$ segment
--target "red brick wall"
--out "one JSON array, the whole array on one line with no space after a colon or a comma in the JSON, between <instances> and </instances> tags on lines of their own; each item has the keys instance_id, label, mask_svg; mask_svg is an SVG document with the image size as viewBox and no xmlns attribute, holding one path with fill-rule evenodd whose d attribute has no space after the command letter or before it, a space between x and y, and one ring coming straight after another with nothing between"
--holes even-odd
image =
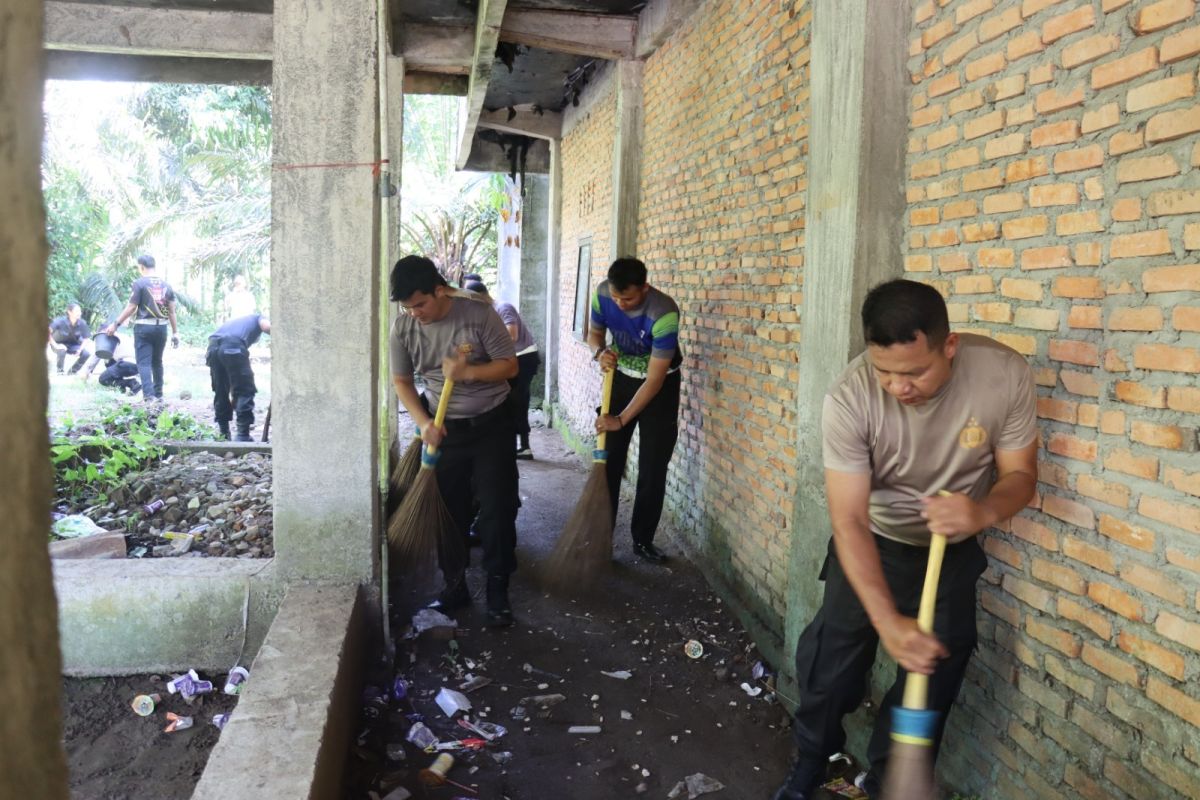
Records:
<instances>
[{"instance_id":1,"label":"red brick wall","mask_svg":"<svg viewBox=\"0 0 1200 800\"><path fill-rule=\"evenodd\" d=\"M589 349L579 341L572 328L575 305L580 242L591 239L591 283L584 291L591 293L604 278L612 256L609 251L612 204L613 150L616 128L616 97L609 73L597 87L600 94L561 142L562 198L561 214L559 404L556 410L576 437L590 438L599 400L601 381Z\"/></svg>"},{"instance_id":2,"label":"red brick wall","mask_svg":"<svg viewBox=\"0 0 1200 800\"><path fill-rule=\"evenodd\" d=\"M1200 106L1196 98L1200 24L1194 1L1130 2L1126 0L926 0L915 5L909 64L914 80L909 126L906 271L945 292L956 328L990 335L1028 356L1037 373L1042 434L1041 481L1034 506L985 543L992 562L982 593L981 647L950 728L945 766L953 782L991 797L1156 798L1200 796L1200 592L1200 457L1196 456L1200 400Z\"/></svg>"}]
</instances>

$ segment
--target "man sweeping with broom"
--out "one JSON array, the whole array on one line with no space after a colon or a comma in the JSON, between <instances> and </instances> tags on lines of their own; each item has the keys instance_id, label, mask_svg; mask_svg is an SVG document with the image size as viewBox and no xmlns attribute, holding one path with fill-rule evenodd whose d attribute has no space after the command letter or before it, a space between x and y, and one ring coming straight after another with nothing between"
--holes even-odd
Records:
<instances>
[{"instance_id":1,"label":"man sweeping with broom","mask_svg":"<svg viewBox=\"0 0 1200 800\"><path fill-rule=\"evenodd\" d=\"M440 452L435 466L438 489L461 537L465 538L474 513L472 495L479 503L475 529L481 539L486 580L487 623L491 628L512 625L513 618L508 596L509 577L516 567L515 550L518 497L518 475L513 445L514 427L507 380L517 375L518 366L512 339L498 314L489 304L450 288L431 260L416 255L399 259L390 275L391 295L408 312L397 319L390 336L392 378L399 398L419 430L425 444ZM440 559L446 587L432 606L448 613L470 604L471 596L466 583L465 565ZM453 381L443 426L436 426L433 414L447 381ZM424 399L414 386L414 375L421 375L426 386Z\"/></svg>"},{"instance_id":2,"label":"man sweeping with broom","mask_svg":"<svg viewBox=\"0 0 1200 800\"><path fill-rule=\"evenodd\" d=\"M842 717L860 705L879 642L899 664L896 680L884 699L867 751L870 766L861 788L877 800L890 749L891 710L898 705L908 671L930 676L927 708L938 715L927 736L906 738L928 742L927 774L976 641L976 582L987 564L976 534L1018 513L1033 497L1037 478L1036 392L1030 367L1018 353L983 336L950 333L945 303L935 288L897 279L870 290L861 310L867 351L852 361L825 396L822 424L827 501L834 534L820 578L825 582L824 602L797 645L796 672L801 696L793 727L800 751L794 769L773 800L811 800L823 779L828 757L845 746ZM915 619L926 572L931 533L947 537L932 634L922 632ZM923 793L933 785L925 774Z\"/></svg>"},{"instance_id":3,"label":"man sweeping with broom","mask_svg":"<svg viewBox=\"0 0 1200 800\"><path fill-rule=\"evenodd\" d=\"M634 553L643 560L658 564L667 559L653 544L664 501L668 468L677 438L682 355L678 345L679 308L672 298L648 284L645 264L636 258L619 258L611 264L605 281L598 286L592 301L588 342L604 371L616 369L610 403L616 414L601 414L596 421L596 432L607 434L607 473L612 516L614 520L628 451L635 428L640 432L637 485L631 523ZM612 344L606 346L607 333L612 332Z\"/></svg>"}]
</instances>

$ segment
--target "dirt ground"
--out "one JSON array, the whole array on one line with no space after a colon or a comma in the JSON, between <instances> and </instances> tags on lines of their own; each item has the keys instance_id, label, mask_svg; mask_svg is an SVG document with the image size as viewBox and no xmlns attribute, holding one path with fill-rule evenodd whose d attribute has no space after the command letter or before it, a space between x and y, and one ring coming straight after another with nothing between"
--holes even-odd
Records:
<instances>
[{"instance_id":1,"label":"dirt ground","mask_svg":"<svg viewBox=\"0 0 1200 800\"><path fill-rule=\"evenodd\" d=\"M395 676L383 669L368 677L379 687L390 687L396 675L408 682L408 699L390 704L369 701L363 734L351 757L349 797L368 797L368 789L382 795L399 783L419 797L437 798L468 794L452 787L421 789L415 775L435 758L408 744L403 761L394 758L417 714L444 741L472 736L449 720L433 701L440 687L457 688L467 673L488 677L493 683L469 694L473 717L505 726L508 733L481 752L452 751L458 760L448 777L477 789L478 798L599 800L640 795L661 798L688 775L701 772L725 785L713 798L767 800L789 768L792 745L783 708L772 700L768 684L750 677L758 652L733 617L662 530L657 543L673 557L664 567L647 564L632 557L626 503L618 520L613 572L598 600L571 603L543 595L533 582L537 564L547 556L587 478L581 462L554 433L541 428L533 433L534 461L519 462L523 505L518 522L520 567L511 592L517 625L500 632L484 628L483 573L474 565L468 579L476 602L457 616L459 631L454 643L425 636L400 643ZM562 693L566 699L544 712L528 702L526 720L514 720L512 711L525 696ZM397 598L398 628L407 622L418 598ZM694 660L684 654L684 644L693 638L703 644L704 656ZM569 726L601 726L599 734L570 734ZM633 674L625 680L601 674L623 670ZM506 765L497 764L495 753L512 753ZM743 682L761 694L752 698L740 687Z\"/></svg>"},{"instance_id":2,"label":"dirt ground","mask_svg":"<svg viewBox=\"0 0 1200 800\"><path fill-rule=\"evenodd\" d=\"M211 723L213 714L232 712L238 698L220 693L225 676L202 675L215 683L217 691L190 706L177 695L169 695L165 683L172 676L138 676L63 680L64 745L67 754L72 800L132 800L137 797L159 800L183 800L190 797L220 733ZM159 693L163 699L150 717L139 717L129 706L135 695ZM194 727L168 734L162 730L167 724L166 710L194 718Z\"/></svg>"}]
</instances>

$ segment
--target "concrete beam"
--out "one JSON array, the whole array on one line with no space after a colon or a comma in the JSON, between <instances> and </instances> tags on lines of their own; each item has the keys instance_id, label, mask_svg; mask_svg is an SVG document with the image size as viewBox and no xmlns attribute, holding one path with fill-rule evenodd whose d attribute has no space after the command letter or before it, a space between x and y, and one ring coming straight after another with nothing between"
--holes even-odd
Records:
<instances>
[{"instance_id":1,"label":"concrete beam","mask_svg":"<svg viewBox=\"0 0 1200 800\"><path fill-rule=\"evenodd\" d=\"M635 57L644 59L655 51L703 4L704 0L651 0L639 14L635 47Z\"/></svg>"},{"instance_id":2,"label":"concrete beam","mask_svg":"<svg viewBox=\"0 0 1200 800\"><path fill-rule=\"evenodd\" d=\"M572 11L531 9L511 9L505 14L500 34L501 41L560 52L613 60L633 57L637 35L637 18Z\"/></svg>"},{"instance_id":3,"label":"concrete beam","mask_svg":"<svg viewBox=\"0 0 1200 800\"><path fill-rule=\"evenodd\" d=\"M44 45L46 49L88 52L260 60L270 60L272 51L272 15L232 11L217 11L127 6L46 0L44 15Z\"/></svg>"},{"instance_id":4,"label":"concrete beam","mask_svg":"<svg viewBox=\"0 0 1200 800\"><path fill-rule=\"evenodd\" d=\"M616 94L616 119L617 129L614 141L613 160L611 244L610 252L613 258L636 256L641 167L643 112L643 61L623 60L616 65L614 77Z\"/></svg>"},{"instance_id":5,"label":"concrete beam","mask_svg":"<svg viewBox=\"0 0 1200 800\"><path fill-rule=\"evenodd\" d=\"M507 174L511 168L502 148L495 143L482 141L475 137L470 155L463 169L482 172L498 172ZM537 139L531 145L526 155L526 172L530 174L544 174L549 172L550 166L549 144L551 140Z\"/></svg>"},{"instance_id":6,"label":"concrete beam","mask_svg":"<svg viewBox=\"0 0 1200 800\"><path fill-rule=\"evenodd\" d=\"M396 34L396 53L404 59L408 69L424 72L469 75L471 68L475 35L471 27L415 23L405 21Z\"/></svg>"},{"instance_id":7,"label":"concrete beam","mask_svg":"<svg viewBox=\"0 0 1200 800\"><path fill-rule=\"evenodd\" d=\"M151 56L125 54L46 50L45 55L46 78L66 80L101 80L135 82L192 83L231 85L270 85L272 62L259 60L219 59Z\"/></svg>"},{"instance_id":8,"label":"concrete beam","mask_svg":"<svg viewBox=\"0 0 1200 800\"><path fill-rule=\"evenodd\" d=\"M864 348L858 313L867 290L876 283L902 275L905 141L895 134L895 121L906 114L906 3L863 3L858 0L815 0L811 30L811 92L809 106L808 207L799 378L796 395L798 465L787 595L785 654L794 653L799 636L819 603L820 584L815 580L831 533L824 492L820 418L824 393L852 357ZM780 695L796 696L793 684Z\"/></svg>"},{"instance_id":9,"label":"concrete beam","mask_svg":"<svg viewBox=\"0 0 1200 800\"><path fill-rule=\"evenodd\" d=\"M46 415L48 394L45 355L46 260L47 253L41 179L43 83L41 65L42 13L40 0L5 0L0 17L0 163L0 270L10 308L0 318L0 337L6 344L5 370L9 387L0 393L0 504L3 515L3 543L0 552L0 742L0 797L64 800L68 797L67 767L62 744L60 659L53 583L47 544L53 490Z\"/></svg>"},{"instance_id":10,"label":"concrete beam","mask_svg":"<svg viewBox=\"0 0 1200 800\"><path fill-rule=\"evenodd\" d=\"M64 674L76 676L126 675L187 669L226 670L238 660L245 634L247 655L256 652L280 602L273 560L182 558L176 559L54 561L54 570ZM243 628L243 610L248 599L247 628Z\"/></svg>"},{"instance_id":11,"label":"concrete beam","mask_svg":"<svg viewBox=\"0 0 1200 800\"><path fill-rule=\"evenodd\" d=\"M345 758L361 705L362 657L365 647L364 608L355 585L297 585L289 589L254 661L237 706L224 729L192 796L192 800L259 800L264 797L293 798L331 798L344 796L342 782Z\"/></svg>"},{"instance_id":12,"label":"concrete beam","mask_svg":"<svg viewBox=\"0 0 1200 800\"><path fill-rule=\"evenodd\" d=\"M482 110L479 119L479 127L545 139L557 139L561 137L562 113L550 111L535 112L531 105L521 105L514 108L515 113L510 120L510 109L503 108L492 111Z\"/></svg>"},{"instance_id":13,"label":"concrete beam","mask_svg":"<svg viewBox=\"0 0 1200 800\"><path fill-rule=\"evenodd\" d=\"M479 0L476 25L474 46L467 99L461 126L461 138L456 164L458 169L464 169L471 155L475 132L496 60L495 54L501 24L507 5L507 0Z\"/></svg>"}]
</instances>

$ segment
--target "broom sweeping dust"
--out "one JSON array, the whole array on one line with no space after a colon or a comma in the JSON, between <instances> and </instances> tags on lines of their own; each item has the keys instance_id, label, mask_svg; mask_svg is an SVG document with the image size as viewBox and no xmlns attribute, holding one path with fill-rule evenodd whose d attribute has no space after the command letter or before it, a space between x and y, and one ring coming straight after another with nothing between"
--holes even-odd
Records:
<instances>
[{"instance_id":1,"label":"broom sweeping dust","mask_svg":"<svg viewBox=\"0 0 1200 800\"><path fill-rule=\"evenodd\" d=\"M929 676L911 672L907 674L901 706L892 710L892 745L883 787L883 800L934 800L938 796L933 767L933 743L938 721L939 712L926 709ZM927 569L918 610L918 627L923 633L932 634L939 578L946 545L946 536L932 534Z\"/></svg>"},{"instance_id":2,"label":"broom sweeping dust","mask_svg":"<svg viewBox=\"0 0 1200 800\"><path fill-rule=\"evenodd\" d=\"M576 507L542 569L542 582L548 590L561 594L577 594L591 590L611 566L614 521L606 472L607 455L605 431L597 435L593 458L593 467ZM611 368L604 372L600 414L606 416L609 412L615 369Z\"/></svg>"},{"instance_id":3,"label":"broom sweeping dust","mask_svg":"<svg viewBox=\"0 0 1200 800\"><path fill-rule=\"evenodd\" d=\"M388 540L402 574L430 577L436 574L437 556L440 550L447 565L454 570L466 562L465 543L439 491L435 469L440 450L430 446L418 449L420 455L418 472L399 506L388 522ZM447 379L442 390L434 420L434 426L441 429L454 382Z\"/></svg>"}]
</instances>

